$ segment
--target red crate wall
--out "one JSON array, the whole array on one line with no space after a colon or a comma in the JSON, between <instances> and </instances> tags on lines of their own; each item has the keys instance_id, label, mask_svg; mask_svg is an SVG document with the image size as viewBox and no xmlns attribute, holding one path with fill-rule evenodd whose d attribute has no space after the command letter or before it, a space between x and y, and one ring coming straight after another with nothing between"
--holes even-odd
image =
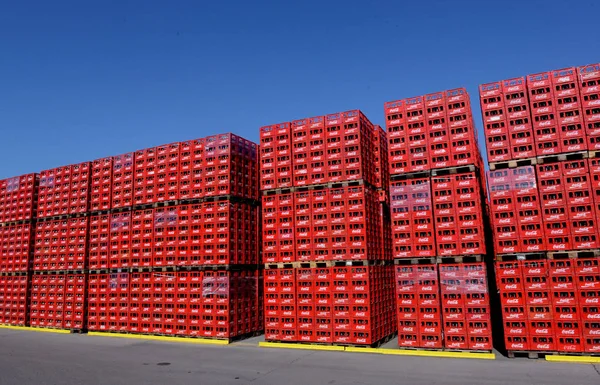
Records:
<instances>
[{"instance_id":1,"label":"red crate wall","mask_svg":"<svg viewBox=\"0 0 600 385\"><path fill-rule=\"evenodd\" d=\"M258 199L258 183L256 175L257 145L234 134L220 134L205 138L203 157L203 165L204 169L203 184L204 196L232 195L252 199Z\"/></svg>"},{"instance_id":2,"label":"red crate wall","mask_svg":"<svg viewBox=\"0 0 600 385\"><path fill-rule=\"evenodd\" d=\"M147 334L163 334L202 337L230 338L260 330L262 323L258 302L258 276L256 271L233 272L223 271L196 272L91 274L88 286L88 329L93 330L120 331Z\"/></svg>"},{"instance_id":3,"label":"red crate wall","mask_svg":"<svg viewBox=\"0 0 600 385\"><path fill-rule=\"evenodd\" d=\"M54 274L50 275L32 275L30 306L30 326L58 328L63 328L65 300L65 275Z\"/></svg>"},{"instance_id":4,"label":"red crate wall","mask_svg":"<svg viewBox=\"0 0 600 385\"><path fill-rule=\"evenodd\" d=\"M110 221L106 216L92 217L90 245L90 265L102 268L107 265L111 268L141 267L188 266L201 265L258 264L258 248L256 234L258 208L247 202L211 201L196 204L143 209L128 212L111 214ZM109 243L109 252L107 255L106 244L107 238ZM107 262L106 255L110 256Z\"/></svg>"},{"instance_id":5,"label":"red crate wall","mask_svg":"<svg viewBox=\"0 0 600 385\"><path fill-rule=\"evenodd\" d=\"M393 246L393 258L427 257L436 256L435 230L434 226L433 207L431 196L430 177L418 178L401 181L393 181L390 189L391 203L390 207L391 211Z\"/></svg>"},{"instance_id":6,"label":"red crate wall","mask_svg":"<svg viewBox=\"0 0 600 385\"><path fill-rule=\"evenodd\" d=\"M343 343L371 345L392 333L395 328L395 315L393 310L392 273L392 266L356 266L352 267L333 267L286 269L265 269L265 336L267 340L314 342L339 344Z\"/></svg>"},{"instance_id":7,"label":"red crate wall","mask_svg":"<svg viewBox=\"0 0 600 385\"><path fill-rule=\"evenodd\" d=\"M492 350L491 320L487 280L486 266L482 261L473 263L447 264L439 265L440 282L442 303L442 308L445 336L444 347L447 349ZM450 329L454 333L449 333Z\"/></svg>"},{"instance_id":8,"label":"red crate wall","mask_svg":"<svg viewBox=\"0 0 600 385\"><path fill-rule=\"evenodd\" d=\"M450 255L486 255L486 248L484 234L484 222L483 215L485 202L483 202L481 193L482 187L477 172L468 172L466 173L432 177L432 190L436 236L437 255L443 256Z\"/></svg>"},{"instance_id":9,"label":"red crate wall","mask_svg":"<svg viewBox=\"0 0 600 385\"><path fill-rule=\"evenodd\" d=\"M35 215L37 206L37 191L39 179L37 174L28 174L26 175L0 180L0 223L5 222L11 222L31 219Z\"/></svg>"},{"instance_id":10,"label":"red crate wall","mask_svg":"<svg viewBox=\"0 0 600 385\"><path fill-rule=\"evenodd\" d=\"M260 159L261 190L266 190L354 180L364 180L373 185L377 184L376 176L375 127L360 110L353 110L328 115L296 120L292 122L262 127L260 131L261 142Z\"/></svg>"},{"instance_id":11,"label":"red crate wall","mask_svg":"<svg viewBox=\"0 0 600 385\"><path fill-rule=\"evenodd\" d=\"M394 300L393 285L394 275L392 266L377 266L337 266L332 268L334 314L333 315L333 344L339 344L348 343L353 344L370 345L390 335L396 328L396 315L394 309Z\"/></svg>"},{"instance_id":12,"label":"red crate wall","mask_svg":"<svg viewBox=\"0 0 600 385\"><path fill-rule=\"evenodd\" d=\"M0 272L25 272L29 270L32 258L33 238L33 229L31 223L9 225L0 228Z\"/></svg>"},{"instance_id":13,"label":"red crate wall","mask_svg":"<svg viewBox=\"0 0 600 385\"><path fill-rule=\"evenodd\" d=\"M496 262L497 280L501 296L506 344L509 351L525 351L529 350L571 352L599 352L600 348L597 337L597 319L599 315L596 300L600 286L599 270L600 260L596 257L588 258L551 260L544 259L504 262Z\"/></svg>"},{"instance_id":14,"label":"red crate wall","mask_svg":"<svg viewBox=\"0 0 600 385\"><path fill-rule=\"evenodd\" d=\"M24 275L4 276L0 275L0 323L14 325L25 326L27 321L27 313L29 301L28 290L28 276Z\"/></svg>"},{"instance_id":15,"label":"red crate wall","mask_svg":"<svg viewBox=\"0 0 600 385\"><path fill-rule=\"evenodd\" d=\"M361 185L344 187L318 189L278 194L264 195L262 204L263 216L263 259L265 263L304 261L349 260L380 260L384 258L383 250L372 246L380 243L383 236L383 221L379 213L378 194L373 189Z\"/></svg>"},{"instance_id":16,"label":"red crate wall","mask_svg":"<svg viewBox=\"0 0 600 385\"><path fill-rule=\"evenodd\" d=\"M89 204L91 189L91 168L90 162L83 162L83 163L64 166L40 172L40 178L37 215L39 218L80 213L88 212Z\"/></svg>"},{"instance_id":17,"label":"red crate wall","mask_svg":"<svg viewBox=\"0 0 600 385\"><path fill-rule=\"evenodd\" d=\"M395 175L407 172L416 172L478 163L480 156L477 143L477 137L473 120L469 96L464 88L455 89L387 103L384 106L389 143L389 154L390 174Z\"/></svg>"},{"instance_id":18,"label":"red crate wall","mask_svg":"<svg viewBox=\"0 0 600 385\"><path fill-rule=\"evenodd\" d=\"M598 247L598 235L596 225L598 218L597 191L595 185L597 159L592 158L540 164L535 167L524 166L513 169L494 170L488 173L488 180L490 187L491 210L496 252L500 254L519 252L529 252L592 249Z\"/></svg>"},{"instance_id":19,"label":"red crate wall","mask_svg":"<svg viewBox=\"0 0 600 385\"><path fill-rule=\"evenodd\" d=\"M36 224L35 235L35 247L33 259L33 271L42 271L79 270L87 267L88 247L89 217L77 217L67 219L39 222Z\"/></svg>"},{"instance_id":20,"label":"red crate wall","mask_svg":"<svg viewBox=\"0 0 600 385\"><path fill-rule=\"evenodd\" d=\"M597 84L600 77L600 65L593 64L586 66L565 68L487 84L480 85L480 98L489 162L496 162L540 156L599 149L598 139L600 131L600 89Z\"/></svg>"},{"instance_id":21,"label":"red crate wall","mask_svg":"<svg viewBox=\"0 0 600 385\"><path fill-rule=\"evenodd\" d=\"M395 265L396 308L398 325L398 346L403 347L441 348L444 346L440 291L437 265L433 264L425 265Z\"/></svg>"}]
</instances>

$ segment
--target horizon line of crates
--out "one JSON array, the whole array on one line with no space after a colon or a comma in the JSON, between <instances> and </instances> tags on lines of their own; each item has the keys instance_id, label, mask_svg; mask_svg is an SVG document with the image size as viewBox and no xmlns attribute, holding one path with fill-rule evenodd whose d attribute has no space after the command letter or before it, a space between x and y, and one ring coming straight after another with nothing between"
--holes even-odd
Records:
<instances>
[{"instance_id":1,"label":"horizon line of crates","mask_svg":"<svg viewBox=\"0 0 600 385\"><path fill-rule=\"evenodd\" d=\"M533 356L543 353L600 354L600 311L597 304L600 293L600 259L597 224L600 217L600 201L598 157L600 130L600 63L545 72L483 85L479 88L490 170L488 175L495 254L495 266L503 323L504 345L510 356L528 355Z\"/></svg>"},{"instance_id":2,"label":"horizon line of crates","mask_svg":"<svg viewBox=\"0 0 600 385\"><path fill-rule=\"evenodd\" d=\"M251 335L263 330L259 246L258 157L256 144L232 134L223 134L141 150L135 152L52 169L0 182L0 314L1 322L38 327L189 336L228 339Z\"/></svg>"}]
</instances>

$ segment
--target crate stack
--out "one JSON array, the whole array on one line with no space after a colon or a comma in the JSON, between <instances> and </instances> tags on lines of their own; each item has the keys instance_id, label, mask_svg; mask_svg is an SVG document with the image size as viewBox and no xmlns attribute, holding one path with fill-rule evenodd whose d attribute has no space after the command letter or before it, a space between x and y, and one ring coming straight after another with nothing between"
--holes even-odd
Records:
<instances>
[{"instance_id":1,"label":"crate stack","mask_svg":"<svg viewBox=\"0 0 600 385\"><path fill-rule=\"evenodd\" d=\"M33 242L37 201L37 194L39 179L37 174L28 174L26 175L0 180L0 324L25 326L28 322L29 293L33 252Z\"/></svg>"},{"instance_id":2,"label":"crate stack","mask_svg":"<svg viewBox=\"0 0 600 385\"><path fill-rule=\"evenodd\" d=\"M85 292L87 273L90 198L91 190L91 165L88 161L82 163L59 167L40 172L37 218L35 230L34 253L33 257L29 314L29 326L35 327L80 330L85 329Z\"/></svg>"},{"instance_id":3,"label":"crate stack","mask_svg":"<svg viewBox=\"0 0 600 385\"><path fill-rule=\"evenodd\" d=\"M393 256L396 267L396 308L398 323L398 343L401 348L417 348L441 350L492 350L490 303L488 293L487 255L486 234L488 230L487 205L485 194L485 182L482 177L483 163L478 149L469 96L464 88L384 103L389 143L390 181L390 196L393 242Z\"/></svg>"},{"instance_id":4,"label":"crate stack","mask_svg":"<svg viewBox=\"0 0 600 385\"><path fill-rule=\"evenodd\" d=\"M526 354L533 356L543 353L600 353L597 298L600 294L598 223L599 217L598 166L595 144L595 122L600 121L599 98L600 66L596 64L577 68L567 68L484 85L480 87L481 106L486 124L488 155L505 152L503 159L491 157L488 178L497 278L504 324L505 345L510 355ZM518 98L523 99L520 103L523 120L529 122L533 133L534 154L518 156L514 144L500 146L488 129L493 122L508 122L508 129L512 126L512 102Z\"/></svg>"},{"instance_id":5,"label":"crate stack","mask_svg":"<svg viewBox=\"0 0 600 385\"><path fill-rule=\"evenodd\" d=\"M260 131L260 182L262 194L263 261L265 265L265 334L268 341L315 343L342 345L372 345L380 343L391 336L395 328L393 308L393 283L389 238L384 235L389 226L382 212L387 200L387 180L383 176L387 161L385 133L370 122L362 112L355 110L262 127Z\"/></svg>"},{"instance_id":6,"label":"crate stack","mask_svg":"<svg viewBox=\"0 0 600 385\"><path fill-rule=\"evenodd\" d=\"M88 329L95 331L189 336L233 340L256 334L263 328L259 261L258 148L255 144L233 134L222 134L137 151L93 162L92 185L93 204L97 208L90 217L88 307Z\"/></svg>"}]
</instances>

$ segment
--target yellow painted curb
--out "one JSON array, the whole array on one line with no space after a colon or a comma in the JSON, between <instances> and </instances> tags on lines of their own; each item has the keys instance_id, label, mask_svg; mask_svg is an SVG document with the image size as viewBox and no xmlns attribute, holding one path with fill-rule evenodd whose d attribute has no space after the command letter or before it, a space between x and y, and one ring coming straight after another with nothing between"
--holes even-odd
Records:
<instances>
[{"instance_id":1,"label":"yellow painted curb","mask_svg":"<svg viewBox=\"0 0 600 385\"><path fill-rule=\"evenodd\" d=\"M600 364L600 357L590 356L572 356L550 355L545 356L546 361L557 362L583 363L590 364Z\"/></svg>"},{"instance_id":2,"label":"yellow painted curb","mask_svg":"<svg viewBox=\"0 0 600 385\"><path fill-rule=\"evenodd\" d=\"M39 328L33 327L22 326L6 325L0 325L0 329L6 329L13 330L26 331L41 332L45 333L66 334L70 334L70 330L58 329Z\"/></svg>"},{"instance_id":3,"label":"yellow painted curb","mask_svg":"<svg viewBox=\"0 0 600 385\"><path fill-rule=\"evenodd\" d=\"M95 332L88 332L87 336L104 337L120 338L131 339L137 339L159 341L167 342L184 343L194 344L217 345L229 345L229 341L225 340L208 339L198 338L187 338L175 337L159 336L136 334L121 334L117 333Z\"/></svg>"},{"instance_id":4,"label":"yellow painted curb","mask_svg":"<svg viewBox=\"0 0 600 385\"><path fill-rule=\"evenodd\" d=\"M258 347L271 348L295 349L306 350L315 350L336 351L343 351L345 350L343 346L316 345L306 344L279 343L263 342L259 342Z\"/></svg>"},{"instance_id":5,"label":"yellow painted curb","mask_svg":"<svg viewBox=\"0 0 600 385\"><path fill-rule=\"evenodd\" d=\"M345 351L356 353L367 353L389 355L419 356L424 357L451 358L478 359L495 360L496 357L494 353L485 353L459 352L437 351L413 350L391 349L360 348L353 347L347 347Z\"/></svg>"}]
</instances>

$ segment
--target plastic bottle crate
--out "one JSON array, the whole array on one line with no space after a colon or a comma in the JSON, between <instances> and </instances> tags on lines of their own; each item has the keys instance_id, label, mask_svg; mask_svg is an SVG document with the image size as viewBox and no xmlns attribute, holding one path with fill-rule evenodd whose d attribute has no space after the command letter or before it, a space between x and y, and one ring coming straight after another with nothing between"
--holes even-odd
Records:
<instances>
[{"instance_id":1,"label":"plastic bottle crate","mask_svg":"<svg viewBox=\"0 0 600 385\"><path fill-rule=\"evenodd\" d=\"M34 214L35 194L38 187L39 179L37 174L28 174L26 175L0 180L0 222L10 222L31 219Z\"/></svg>"},{"instance_id":2,"label":"plastic bottle crate","mask_svg":"<svg viewBox=\"0 0 600 385\"><path fill-rule=\"evenodd\" d=\"M111 208L112 186L113 160L112 156L106 158L98 159L93 161L91 167L91 183L90 206L90 211L107 210Z\"/></svg>"}]
</instances>

